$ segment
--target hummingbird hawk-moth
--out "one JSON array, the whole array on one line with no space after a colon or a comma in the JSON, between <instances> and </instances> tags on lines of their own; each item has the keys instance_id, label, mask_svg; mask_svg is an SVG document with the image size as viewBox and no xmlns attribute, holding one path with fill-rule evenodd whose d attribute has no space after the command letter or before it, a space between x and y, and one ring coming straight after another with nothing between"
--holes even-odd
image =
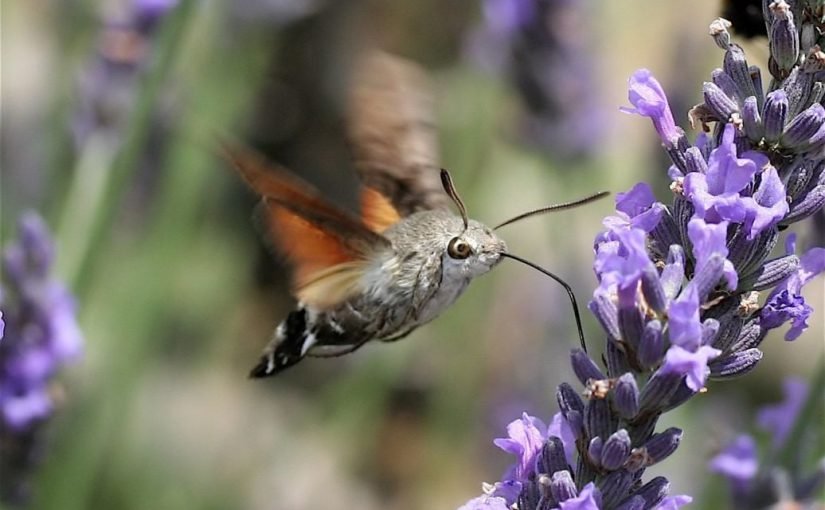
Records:
<instances>
[{"instance_id":1,"label":"hummingbird hawk-moth","mask_svg":"<svg viewBox=\"0 0 825 510\"><path fill-rule=\"evenodd\" d=\"M353 352L371 340L391 342L402 338L433 319L460 296L472 279L489 271L505 257L516 259L544 272L564 285L573 304L580 339L583 343L579 314L572 290L560 278L508 252L506 244L490 227L469 218L448 172L439 168L433 109L424 74L415 64L376 51L363 58L355 73L347 121L356 167L362 182L359 217L335 206L310 185L285 170L268 163L250 151L226 144L224 153L252 190L261 196L266 227L277 252L285 256L292 269L291 289L299 304L278 326L250 377L272 376L308 357L333 357ZM605 192L576 201L531 211L503 223L498 227L539 213L571 207L603 197ZM451 211L453 204L460 214Z\"/></svg>"}]
</instances>

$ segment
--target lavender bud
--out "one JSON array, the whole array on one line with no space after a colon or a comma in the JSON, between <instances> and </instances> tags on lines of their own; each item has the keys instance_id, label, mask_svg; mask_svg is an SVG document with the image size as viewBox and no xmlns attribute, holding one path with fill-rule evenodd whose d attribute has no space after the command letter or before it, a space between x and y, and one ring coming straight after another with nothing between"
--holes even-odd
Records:
<instances>
[{"instance_id":1,"label":"lavender bud","mask_svg":"<svg viewBox=\"0 0 825 510\"><path fill-rule=\"evenodd\" d=\"M710 345L716 337L720 327L720 324L718 320L711 318L709 318L702 322L702 332L701 345Z\"/></svg>"},{"instance_id":2,"label":"lavender bud","mask_svg":"<svg viewBox=\"0 0 825 510\"><path fill-rule=\"evenodd\" d=\"M748 70L755 93L753 94L757 99L758 106L760 111L762 111L764 107L764 99L765 95L763 89L761 75L761 69L757 66L749 66Z\"/></svg>"},{"instance_id":3,"label":"lavender bud","mask_svg":"<svg viewBox=\"0 0 825 510\"><path fill-rule=\"evenodd\" d=\"M738 106L734 100L726 95L720 87L711 82L705 82L703 88L704 104L719 121L726 122L730 119L731 115L739 111Z\"/></svg>"},{"instance_id":4,"label":"lavender bud","mask_svg":"<svg viewBox=\"0 0 825 510\"><path fill-rule=\"evenodd\" d=\"M563 445L561 439L555 436L550 436L544 443L536 459L536 472L542 474L549 474L564 470L569 469L567 462Z\"/></svg>"},{"instance_id":5,"label":"lavender bud","mask_svg":"<svg viewBox=\"0 0 825 510\"><path fill-rule=\"evenodd\" d=\"M805 110L791 120L785 129L780 141L784 147L791 149L809 145L812 138L823 125L825 122L825 109L821 104L816 103Z\"/></svg>"},{"instance_id":6,"label":"lavender bud","mask_svg":"<svg viewBox=\"0 0 825 510\"><path fill-rule=\"evenodd\" d=\"M708 365L710 370L710 377L717 379L724 379L736 377L744 374L753 369L763 356L763 352L756 348L751 348L712 360Z\"/></svg>"},{"instance_id":7,"label":"lavender bud","mask_svg":"<svg viewBox=\"0 0 825 510\"><path fill-rule=\"evenodd\" d=\"M559 506L558 502L555 500L549 492L549 487L539 500L539 501L535 507L523 506L519 505L518 508L535 508L535 510L556 510ZM549 486L549 478L548 480L548 488Z\"/></svg>"},{"instance_id":8,"label":"lavender bud","mask_svg":"<svg viewBox=\"0 0 825 510\"><path fill-rule=\"evenodd\" d=\"M613 404L615 409L622 418L629 420L636 416L639 408L639 392L637 384L632 373L629 372L622 375L617 381L614 389L613 398Z\"/></svg>"},{"instance_id":9,"label":"lavender bud","mask_svg":"<svg viewBox=\"0 0 825 510\"><path fill-rule=\"evenodd\" d=\"M758 347L767 334L767 330L762 328L758 318L755 318L748 321L744 324L739 336L735 343L731 346L730 350L733 352L740 352L751 348Z\"/></svg>"},{"instance_id":10,"label":"lavender bud","mask_svg":"<svg viewBox=\"0 0 825 510\"><path fill-rule=\"evenodd\" d=\"M779 0L769 4L774 18L769 34L771 55L780 71L775 77L784 78L797 62L799 54L799 37L789 5L783 0Z\"/></svg>"},{"instance_id":11,"label":"lavender bud","mask_svg":"<svg viewBox=\"0 0 825 510\"><path fill-rule=\"evenodd\" d=\"M611 412L609 404L606 399L595 399L588 401L585 409L584 418L585 429L587 432L587 436L591 438L600 437L604 438L609 436L615 428L614 418Z\"/></svg>"},{"instance_id":12,"label":"lavender bud","mask_svg":"<svg viewBox=\"0 0 825 510\"><path fill-rule=\"evenodd\" d=\"M727 50L730 45L731 37L727 29L731 26L731 22L723 18L717 18L709 25L709 33L713 38L715 43L720 49Z\"/></svg>"},{"instance_id":13,"label":"lavender bud","mask_svg":"<svg viewBox=\"0 0 825 510\"><path fill-rule=\"evenodd\" d=\"M654 434L644 445L649 459L650 465L661 462L675 452L679 445L683 434L682 429L671 427L660 433Z\"/></svg>"},{"instance_id":14,"label":"lavender bud","mask_svg":"<svg viewBox=\"0 0 825 510\"><path fill-rule=\"evenodd\" d=\"M629 435L625 429L620 429L609 437L605 442L601 450L601 464L604 469L611 470L615 470L622 466L629 456L631 449L631 441Z\"/></svg>"},{"instance_id":15,"label":"lavender bud","mask_svg":"<svg viewBox=\"0 0 825 510\"><path fill-rule=\"evenodd\" d=\"M725 257L717 253L713 253L695 274L693 280L688 284L696 286L697 293L700 303L704 301L712 290L717 286L724 273L724 265Z\"/></svg>"},{"instance_id":16,"label":"lavender bud","mask_svg":"<svg viewBox=\"0 0 825 510\"><path fill-rule=\"evenodd\" d=\"M818 30L812 23L804 22L801 27L800 32L800 47L802 51L806 53L816 45L818 37Z\"/></svg>"},{"instance_id":17,"label":"lavender bud","mask_svg":"<svg viewBox=\"0 0 825 510\"><path fill-rule=\"evenodd\" d=\"M674 373L664 373L660 370L657 370L648 382L642 389L640 395L640 408L641 412L661 409L667 405L669 399L679 386L682 379L681 375Z\"/></svg>"},{"instance_id":18,"label":"lavender bud","mask_svg":"<svg viewBox=\"0 0 825 510\"><path fill-rule=\"evenodd\" d=\"M790 211L781 222L780 225L788 225L806 218L821 209L825 206L825 185L818 185L800 200L790 205Z\"/></svg>"},{"instance_id":19,"label":"lavender bud","mask_svg":"<svg viewBox=\"0 0 825 510\"><path fill-rule=\"evenodd\" d=\"M786 195L791 198L792 203L799 195L799 194L807 189L810 182L815 173L814 163L803 157L797 157L794 161L787 165L781 167L782 174L785 181L785 187ZM825 138L825 126L823 126L815 136L822 134Z\"/></svg>"},{"instance_id":20,"label":"lavender bud","mask_svg":"<svg viewBox=\"0 0 825 510\"><path fill-rule=\"evenodd\" d=\"M685 250L689 252L690 244L690 240L687 231L687 226L695 211L693 204L687 199L683 195L679 194L674 197L673 204L673 217L675 222L679 229L680 239L679 244L685 247Z\"/></svg>"},{"instance_id":21,"label":"lavender bud","mask_svg":"<svg viewBox=\"0 0 825 510\"><path fill-rule=\"evenodd\" d=\"M668 300L673 300L681 289L684 276L684 249L679 244L674 244L670 246L665 267L664 267L660 276L660 280L664 293Z\"/></svg>"},{"instance_id":22,"label":"lavender bud","mask_svg":"<svg viewBox=\"0 0 825 510\"><path fill-rule=\"evenodd\" d=\"M803 71L798 67L794 67L791 72L782 84L782 89L786 92L789 104L787 119L793 118L798 112L809 104L808 99L811 93L815 79L811 72Z\"/></svg>"},{"instance_id":23,"label":"lavender bud","mask_svg":"<svg viewBox=\"0 0 825 510\"><path fill-rule=\"evenodd\" d=\"M653 508L663 500L669 492L670 484L666 478L660 476L652 479L634 492L634 496L640 496L646 501L645 508Z\"/></svg>"},{"instance_id":24,"label":"lavender bud","mask_svg":"<svg viewBox=\"0 0 825 510\"><path fill-rule=\"evenodd\" d=\"M718 68L712 71L711 76L712 82L718 86L729 98L738 103L742 100L737 85L731 77L721 69Z\"/></svg>"},{"instance_id":25,"label":"lavender bud","mask_svg":"<svg viewBox=\"0 0 825 510\"><path fill-rule=\"evenodd\" d=\"M764 132L762 121L759 111L756 97L752 96L748 96L744 101L742 112L743 125L746 136L751 140L758 143L762 139Z\"/></svg>"},{"instance_id":26,"label":"lavender bud","mask_svg":"<svg viewBox=\"0 0 825 510\"><path fill-rule=\"evenodd\" d=\"M583 486L591 482L595 481L598 474L592 463L585 461L576 462L576 469L574 478Z\"/></svg>"},{"instance_id":27,"label":"lavender bud","mask_svg":"<svg viewBox=\"0 0 825 510\"><path fill-rule=\"evenodd\" d=\"M782 134L789 107L789 103L786 91L779 89L768 94L765 102L763 119L765 139L769 142L777 142Z\"/></svg>"},{"instance_id":28,"label":"lavender bud","mask_svg":"<svg viewBox=\"0 0 825 510\"><path fill-rule=\"evenodd\" d=\"M588 380L604 380L606 377L592 359L581 349L575 349L571 351L571 363L574 373L583 385L587 385Z\"/></svg>"},{"instance_id":29,"label":"lavender bud","mask_svg":"<svg viewBox=\"0 0 825 510\"><path fill-rule=\"evenodd\" d=\"M685 151L688 147L687 140L683 132L677 141L675 146L665 146L666 151L674 165L681 171L684 173L686 170Z\"/></svg>"},{"instance_id":30,"label":"lavender bud","mask_svg":"<svg viewBox=\"0 0 825 510\"><path fill-rule=\"evenodd\" d=\"M754 82L751 75L751 71L748 66L743 49L739 46L734 44L729 47L725 54L723 61L723 68L726 74L730 76L735 83L739 91L739 97L742 98L752 96L761 96L754 86Z\"/></svg>"},{"instance_id":31,"label":"lavender bud","mask_svg":"<svg viewBox=\"0 0 825 510\"><path fill-rule=\"evenodd\" d=\"M609 341L608 340L606 350L606 358L608 367L608 371L611 377L615 374L625 373L630 370L630 365L628 361L628 353L626 352L624 344L620 344L619 342Z\"/></svg>"},{"instance_id":32,"label":"lavender bud","mask_svg":"<svg viewBox=\"0 0 825 510\"><path fill-rule=\"evenodd\" d=\"M707 163L701 153L701 150L696 147L689 147L685 153L686 167L687 172L699 172L704 173L707 169Z\"/></svg>"},{"instance_id":33,"label":"lavender bud","mask_svg":"<svg viewBox=\"0 0 825 510\"><path fill-rule=\"evenodd\" d=\"M663 328L662 323L658 320L651 320L646 324L637 353L637 359L641 366L645 368L651 368L657 365L661 360L664 355L665 344L662 332Z\"/></svg>"},{"instance_id":34,"label":"lavender bud","mask_svg":"<svg viewBox=\"0 0 825 510\"><path fill-rule=\"evenodd\" d=\"M688 387L683 378L680 382L676 389L670 396L665 406L660 410L664 412L671 410L681 405L694 396L696 392Z\"/></svg>"},{"instance_id":35,"label":"lavender bud","mask_svg":"<svg viewBox=\"0 0 825 510\"><path fill-rule=\"evenodd\" d=\"M747 274L751 272L762 263L774 247L778 241L779 235L777 228L768 229L760 234L753 240L747 240L747 231L741 227L734 235L729 244L729 253L728 257L741 274Z\"/></svg>"},{"instance_id":36,"label":"lavender bud","mask_svg":"<svg viewBox=\"0 0 825 510\"><path fill-rule=\"evenodd\" d=\"M640 444L646 442L651 437L655 430L658 422L659 415L657 412L652 414L648 414L645 418L635 420L629 427L628 431L631 438L631 444Z\"/></svg>"},{"instance_id":37,"label":"lavender bud","mask_svg":"<svg viewBox=\"0 0 825 510\"><path fill-rule=\"evenodd\" d=\"M719 331L711 345L715 348L724 352L728 350L730 347L739 337L744 320L737 315L731 314L722 324L721 330Z\"/></svg>"},{"instance_id":38,"label":"lavender bud","mask_svg":"<svg viewBox=\"0 0 825 510\"><path fill-rule=\"evenodd\" d=\"M753 275L754 279L751 289L758 291L773 287L799 269L800 263L799 258L795 255L789 255L765 262Z\"/></svg>"},{"instance_id":39,"label":"lavender bud","mask_svg":"<svg viewBox=\"0 0 825 510\"><path fill-rule=\"evenodd\" d=\"M639 343L641 339L641 334L643 326L643 319L641 310L636 307L625 308L621 307L618 315L619 323L619 327L624 341L634 349Z\"/></svg>"},{"instance_id":40,"label":"lavender bud","mask_svg":"<svg viewBox=\"0 0 825 510\"><path fill-rule=\"evenodd\" d=\"M603 440L599 437L593 437L588 446L588 454L590 462L595 466L599 468L603 449Z\"/></svg>"},{"instance_id":41,"label":"lavender bud","mask_svg":"<svg viewBox=\"0 0 825 510\"><path fill-rule=\"evenodd\" d=\"M644 510L646 506L646 503L643 497L639 496L634 496L620 503L614 510Z\"/></svg>"},{"instance_id":42,"label":"lavender bud","mask_svg":"<svg viewBox=\"0 0 825 510\"><path fill-rule=\"evenodd\" d=\"M618 340L622 337L619 330L618 319L618 310L616 305L607 293L598 291L594 293L593 299L588 304L588 309L592 312L603 328L613 340Z\"/></svg>"},{"instance_id":43,"label":"lavender bud","mask_svg":"<svg viewBox=\"0 0 825 510\"><path fill-rule=\"evenodd\" d=\"M626 498L631 487L634 482L634 476L625 470L619 470L610 473L599 481L598 487L602 496L602 504L599 508L612 508L621 501Z\"/></svg>"},{"instance_id":44,"label":"lavender bud","mask_svg":"<svg viewBox=\"0 0 825 510\"><path fill-rule=\"evenodd\" d=\"M651 265L643 271L641 281L641 287L643 295L647 303L653 310L659 314L663 313L666 309L667 303L667 299L661 284L659 275L655 267Z\"/></svg>"},{"instance_id":45,"label":"lavender bud","mask_svg":"<svg viewBox=\"0 0 825 510\"><path fill-rule=\"evenodd\" d=\"M567 383L561 383L557 389L556 396L559 408L563 415L570 421L568 414L571 412L583 413L585 405L584 402L577 392Z\"/></svg>"},{"instance_id":46,"label":"lavender bud","mask_svg":"<svg viewBox=\"0 0 825 510\"><path fill-rule=\"evenodd\" d=\"M562 502L575 497L579 494L570 472L565 470L553 473L550 483L549 489L552 496L557 502Z\"/></svg>"},{"instance_id":47,"label":"lavender bud","mask_svg":"<svg viewBox=\"0 0 825 510\"><path fill-rule=\"evenodd\" d=\"M536 482L532 480L528 480L522 487L522 490L518 497L518 508L527 508L532 509L537 507L541 499L541 490Z\"/></svg>"},{"instance_id":48,"label":"lavender bud","mask_svg":"<svg viewBox=\"0 0 825 510\"><path fill-rule=\"evenodd\" d=\"M665 255L671 246L681 244L681 240L679 228L669 210L665 210L659 222L650 234L654 242L652 244L661 255ZM690 155L692 150L697 148L690 148L686 154Z\"/></svg>"}]
</instances>

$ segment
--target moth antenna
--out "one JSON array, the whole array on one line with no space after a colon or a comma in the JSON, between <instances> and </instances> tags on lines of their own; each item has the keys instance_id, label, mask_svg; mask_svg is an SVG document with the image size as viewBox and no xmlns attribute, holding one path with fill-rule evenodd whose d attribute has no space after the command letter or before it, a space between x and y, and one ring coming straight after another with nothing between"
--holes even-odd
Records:
<instances>
[{"instance_id":1,"label":"moth antenna","mask_svg":"<svg viewBox=\"0 0 825 510\"><path fill-rule=\"evenodd\" d=\"M468 218L466 208L455 187L449 172L445 169L441 169L440 177L441 176L442 185L445 191L455 204L459 210L464 225L465 231L468 227Z\"/></svg>"},{"instance_id":2,"label":"moth antenna","mask_svg":"<svg viewBox=\"0 0 825 510\"><path fill-rule=\"evenodd\" d=\"M556 211L569 209L595 201L610 195L610 191L602 191L574 201L551 205L541 208L523 213L503 222L492 229L495 230L510 224L533 216Z\"/></svg>"},{"instance_id":3,"label":"moth antenna","mask_svg":"<svg viewBox=\"0 0 825 510\"><path fill-rule=\"evenodd\" d=\"M571 288L563 279L538 265L515 255L508 253L501 253L501 256L510 258L529 266L550 277L564 287L570 299L574 313L580 344L583 350L587 353L587 350L579 310L575 296Z\"/></svg>"}]
</instances>

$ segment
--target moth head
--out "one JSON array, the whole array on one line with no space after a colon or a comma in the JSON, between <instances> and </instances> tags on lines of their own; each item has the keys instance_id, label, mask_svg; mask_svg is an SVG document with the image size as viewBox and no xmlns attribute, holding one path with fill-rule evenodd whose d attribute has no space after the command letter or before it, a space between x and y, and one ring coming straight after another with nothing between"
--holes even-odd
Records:
<instances>
[{"instance_id":1,"label":"moth head","mask_svg":"<svg viewBox=\"0 0 825 510\"><path fill-rule=\"evenodd\" d=\"M461 218L461 223L450 230L451 235L447 238L443 260L444 274L469 277L477 276L487 272L501 260L501 255L507 251L506 244L488 227L476 221L468 219L465 207L453 184L451 177L446 170L441 170L441 178L444 189L459 210Z\"/></svg>"}]
</instances>

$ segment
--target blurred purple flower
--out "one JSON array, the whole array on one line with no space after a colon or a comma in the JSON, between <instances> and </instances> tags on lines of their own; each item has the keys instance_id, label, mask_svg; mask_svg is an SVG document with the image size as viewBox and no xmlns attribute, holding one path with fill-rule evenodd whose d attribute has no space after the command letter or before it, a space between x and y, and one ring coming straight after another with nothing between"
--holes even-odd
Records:
<instances>
[{"instance_id":1,"label":"blurred purple flower","mask_svg":"<svg viewBox=\"0 0 825 510\"><path fill-rule=\"evenodd\" d=\"M61 365L76 358L82 351L82 337L74 315L74 301L65 286L50 277L49 269L53 256L53 246L47 228L40 218L32 213L20 218L20 242L9 246L4 250L3 270L5 285L1 293L6 325L5 337L0 345L0 417L5 425L13 429L24 429L33 422L45 418L52 409L48 389L49 381Z\"/></svg>"},{"instance_id":2,"label":"blurred purple flower","mask_svg":"<svg viewBox=\"0 0 825 510\"><path fill-rule=\"evenodd\" d=\"M571 159L592 154L599 147L591 142L605 131L606 123L593 92L598 82L595 76L594 58L589 54L591 44L587 28L592 22L585 4L568 0L484 0L482 4L483 22L469 34L466 45L468 57L481 68L490 73L506 76L517 90L524 105L524 112L520 120L520 133L528 143L556 158Z\"/></svg>"},{"instance_id":3,"label":"blurred purple flower","mask_svg":"<svg viewBox=\"0 0 825 510\"><path fill-rule=\"evenodd\" d=\"M772 444L774 449L781 447L785 442L792 428L807 397L808 385L801 379L794 377L789 377L783 383L784 399L781 403L762 407L757 413L757 422L760 428L772 434Z\"/></svg>"},{"instance_id":4,"label":"blurred purple flower","mask_svg":"<svg viewBox=\"0 0 825 510\"><path fill-rule=\"evenodd\" d=\"M746 434L742 434L735 439L709 462L709 469L713 472L726 476L730 483L738 487L743 487L756 476L758 469L757 449L754 439Z\"/></svg>"},{"instance_id":5,"label":"blurred purple flower","mask_svg":"<svg viewBox=\"0 0 825 510\"><path fill-rule=\"evenodd\" d=\"M82 336L74 315L74 301L66 287L51 276L54 247L46 226L37 215L30 213L21 217L19 224L19 241L4 248L0 294L3 330L0 341L0 444L3 448L3 454L0 458L0 500L13 505L24 505L28 498L28 475L38 458L30 453L37 450L40 426L53 411L54 376L62 366L77 359L82 351Z\"/></svg>"},{"instance_id":6,"label":"blurred purple flower","mask_svg":"<svg viewBox=\"0 0 825 510\"><path fill-rule=\"evenodd\" d=\"M676 126L667 98L660 84L648 69L639 69L629 78L628 98L634 108L624 107L620 108L621 111L650 118L663 144L669 148L676 147L680 139L684 137L684 133L682 129Z\"/></svg>"}]
</instances>

